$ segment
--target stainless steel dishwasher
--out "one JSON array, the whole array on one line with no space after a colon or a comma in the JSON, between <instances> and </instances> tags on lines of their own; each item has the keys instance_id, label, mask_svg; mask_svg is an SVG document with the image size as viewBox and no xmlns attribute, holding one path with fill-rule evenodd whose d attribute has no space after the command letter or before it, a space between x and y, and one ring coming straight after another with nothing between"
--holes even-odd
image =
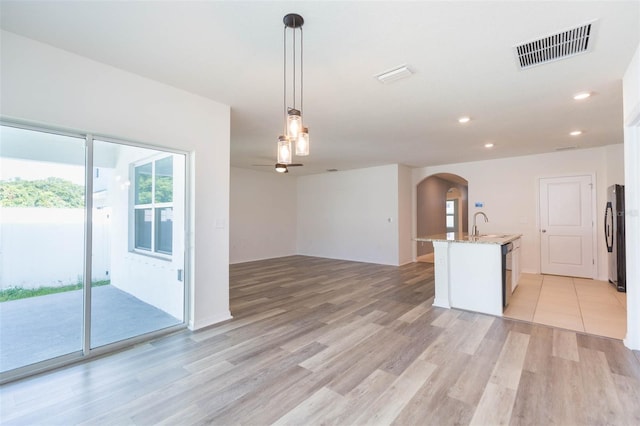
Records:
<instances>
[{"instance_id":1,"label":"stainless steel dishwasher","mask_svg":"<svg viewBox=\"0 0 640 426\"><path fill-rule=\"evenodd\" d=\"M512 292L512 261L513 243L506 243L501 246L502 260L502 298L503 308L506 308L508 306L510 297Z\"/></svg>"}]
</instances>

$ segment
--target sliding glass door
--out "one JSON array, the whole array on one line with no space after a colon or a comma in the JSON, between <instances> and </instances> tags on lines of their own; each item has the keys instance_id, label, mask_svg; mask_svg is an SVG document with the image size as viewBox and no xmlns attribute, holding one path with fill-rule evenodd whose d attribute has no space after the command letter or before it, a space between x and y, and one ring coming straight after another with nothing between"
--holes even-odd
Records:
<instances>
[{"instance_id":1,"label":"sliding glass door","mask_svg":"<svg viewBox=\"0 0 640 426\"><path fill-rule=\"evenodd\" d=\"M182 323L184 319L184 257L185 155L97 140L93 144L94 160L93 186L92 279L94 283L108 284L92 288L91 305L91 349Z\"/></svg>"},{"instance_id":2,"label":"sliding glass door","mask_svg":"<svg viewBox=\"0 0 640 426\"><path fill-rule=\"evenodd\" d=\"M0 132L0 368L3 372L65 355L82 350L83 314L83 283L85 187L85 138L76 137L2 126Z\"/></svg>"},{"instance_id":3,"label":"sliding glass door","mask_svg":"<svg viewBox=\"0 0 640 426\"><path fill-rule=\"evenodd\" d=\"M92 350L134 338L138 340L168 328L184 325L185 311L185 230L186 154L136 146L112 140L94 140L91 135L69 135L4 125L1 129L0 174L0 373L28 372L38 367L91 355Z\"/></svg>"}]
</instances>

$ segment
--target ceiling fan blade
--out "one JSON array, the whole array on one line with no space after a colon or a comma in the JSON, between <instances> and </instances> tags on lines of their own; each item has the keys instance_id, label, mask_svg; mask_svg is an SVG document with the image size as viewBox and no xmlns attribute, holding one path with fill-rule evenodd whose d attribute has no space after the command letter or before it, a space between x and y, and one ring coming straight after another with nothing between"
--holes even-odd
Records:
<instances>
[{"instance_id":1,"label":"ceiling fan blade","mask_svg":"<svg viewBox=\"0 0 640 426\"><path fill-rule=\"evenodd\" d=\"M285 169L286 170L282 173L288 173L288 167L296 167L303 166L303 164L301 163L292 163L294 164L289 164L283 165ZM250 166L261 167L276 167L276 169L278 168L278 164L253 164Z\"/></svg>"}]
</instances>

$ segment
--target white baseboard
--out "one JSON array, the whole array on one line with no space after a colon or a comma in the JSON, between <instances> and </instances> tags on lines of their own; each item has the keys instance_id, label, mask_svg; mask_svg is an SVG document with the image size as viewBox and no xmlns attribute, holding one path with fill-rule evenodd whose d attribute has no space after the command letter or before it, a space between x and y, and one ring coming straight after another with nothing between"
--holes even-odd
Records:
<instances>
[{"instance_id":1,"label":"white baseboard","mask_svg":"<svg viewBox=\"0 0 640 426\"><path fill-rule=\"evenodd\" d=\"M449 300L445 300L434 298L433 305L433 306L438 307L450 309L451 307L448 301Z\"/></svg>"},{"instance_id":2,"label":"white baseboard","mask_svg":"<svg viewBox=\"0 0 640 426\"><path fill-rule=\"evenodd\" d=\"M626 347L632 350L639 350L640 352L640 336L636 335L637 336L632 336L630 332L627 332L627 335L623 342Z\"/></svg>"},{"instance_id":3,"label":"white baseboard","mask_svg":"<svg viewBox=\"0 0 640 426\"><path fill-rule=\"evenodd\" d=\"M189 321L188 328L193 331L207 327L221 322L229 320L233 318L229 311L226 312L219 315L213 316L195 321L191 320Z\"/></svg>"}]
</instances>

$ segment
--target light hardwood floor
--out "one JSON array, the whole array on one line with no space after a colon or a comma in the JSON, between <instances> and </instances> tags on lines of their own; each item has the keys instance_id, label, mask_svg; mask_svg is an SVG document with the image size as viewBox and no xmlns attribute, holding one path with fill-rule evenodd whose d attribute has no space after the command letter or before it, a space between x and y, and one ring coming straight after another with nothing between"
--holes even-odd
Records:
<instances>
[{"instance_id":1,"label":"light hardwood floor","mask_svg":"<svg viewBox=\"0 0 640 426\"><path fill-rule=\"evenodd\" d=\"M82 424L91 425L163 424L174 425L205 424L238 425L297 424L301 425L394 424L398 425L501 424L640 424L640 356L614 340L544 326L431 306L434 288L432 264L418 263L397 267L297 256L230 266L232 320L194 333L185 331L115 354L3 386L0 390L2 425Z\"/></svg>"}]
</instances>

